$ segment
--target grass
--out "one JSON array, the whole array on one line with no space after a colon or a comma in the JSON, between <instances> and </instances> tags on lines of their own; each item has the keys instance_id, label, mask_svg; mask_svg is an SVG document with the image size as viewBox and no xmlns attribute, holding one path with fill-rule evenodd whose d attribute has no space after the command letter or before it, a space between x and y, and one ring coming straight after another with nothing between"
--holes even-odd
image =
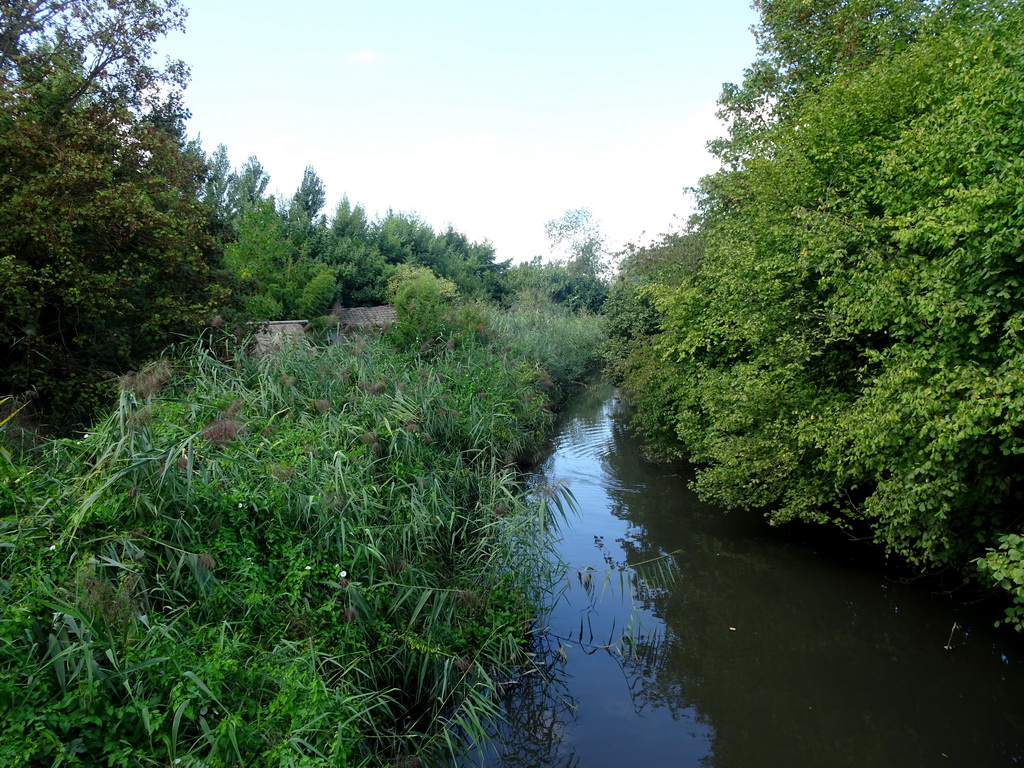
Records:
<instances>
[{"instance_id":1,"label":"grass","mask_svg":"<svg viewBox=\"0 0 1024 768\"><path fill-rule=\"evenodd\" d=\"M420 351L397 350L384 339L357 336L329 346L297 341L260 358L241 352L217 359L198 346L122 380L119 401L106 418L76 439L56 440L0 464L0 603L0 763L5 765L228 766L234 765L351 766L444 764L463 741L483 734L501 679L525 659L524 643L551 576L544 554L555 504L525 497L516 465L538 449L550 429L552 394L568 387L565 372L545 370L543 360L581 358L581 340L553 319L528 354L524 321L495 320L486 343L470 338ZM567 346L560 356L550 335Z\"/></svg>"}]
</instances>

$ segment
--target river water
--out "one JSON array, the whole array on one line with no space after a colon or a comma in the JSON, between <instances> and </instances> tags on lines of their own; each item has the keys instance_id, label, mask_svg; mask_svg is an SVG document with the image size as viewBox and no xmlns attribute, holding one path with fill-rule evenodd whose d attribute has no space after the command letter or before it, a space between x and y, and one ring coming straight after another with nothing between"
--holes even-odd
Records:
<instances>
[{"instance_id":1,"label":"river water","mask_svg":"<svg viewBox=\"0 0 1024 768\"><path fill-rule=\"evenodd\" d=\"M715 768L865 768L949 766L1004 766L1024 764L1024 641L1013 632L993 630L991 609L965 605L942 594L937 583L902 579L867 549L801 529L770 529L758 514L724 513L699 501L688 488L688 466L648 463L627 428L625 409L608 386L595 386L578 397L562 417L547 460L538 468L537 484L567 484L580 509L562 531L558 549L570 570L537 644L539 668L511 687L505 700L506 722L467 764L511 768L594 768L668 766Z\"/></svg>"}]
</instances>

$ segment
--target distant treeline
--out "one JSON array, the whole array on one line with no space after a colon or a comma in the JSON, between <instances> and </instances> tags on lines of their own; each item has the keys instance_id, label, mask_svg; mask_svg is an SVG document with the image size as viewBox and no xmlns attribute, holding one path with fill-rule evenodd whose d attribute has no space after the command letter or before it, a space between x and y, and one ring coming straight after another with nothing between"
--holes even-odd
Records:
<instances>
[{"instance_id":1,"label":"distant treeline","mask_svg":"<svg viewBox=\"0 0 1024 768\"><path fill-rule=\"evenodd\" d=\"M1006 618L1019 628L1024 624L1024 461L1024 10L1015 2L827 0L760 0L759 55L741 84L725 86L720 104L730 132L712 146L724 165L699 185L699 210L689 230L627 257L607 304L610 366L632 393L638 424L661 453L687 455L700 467L695 485L703 496L730 508L763 509L775 524L794 519L835 524L873 537L887 549L922 567L957 569L1003 589L1012 602Z\"/></svg>"},{"instance_id":2,"label":"distant treeline","mask_svg":"<svg viewBox=\"0 0 1024 768\"><path fill-rule=\"evenodd\" d=\"M498 261L492 245L472 242L451 227L438 233L414 214L391 212L375 222L345 198L331 215L325 215L326 187L310 166L292 197L279 199L266 195L269 177L255 156L233 170L223 145L209 156L185 135L188 114L181 97L188 71L181 61L159 69L149 65L157 39L183 27L186 13L177 0L111 0L106 3L16 0L0 7L0 393L35 400L34 411L59 426L82 423L114 397L116 377L159 355L169 344L194 337L211 324L233 330L248 321L326 316L333 305L370 305L387 301L387 284L401 265L426 268L455 285L461 299L514 303L524 295L597 311L606 291L602 240L584 212L571 212L551 226L553 244L565 242L580 247L554 263Z\"/></svg>"}]
</instances>

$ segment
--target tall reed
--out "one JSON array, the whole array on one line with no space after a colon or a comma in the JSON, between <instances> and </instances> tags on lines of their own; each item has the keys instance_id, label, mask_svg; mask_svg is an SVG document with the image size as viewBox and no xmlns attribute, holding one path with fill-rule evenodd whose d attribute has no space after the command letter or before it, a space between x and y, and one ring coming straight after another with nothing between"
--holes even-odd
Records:
<instances>
[{"instance_id":1,"label":"tall reed","mask_svg":"<svg viewBox=\"0 0 1024 768\"><path fill-rule=\"evenodd\" d=\"M0 465L0 598L0 763L7 765L343 765L442 764L462 740L481 733L501 677L521 662L534 608L548 582L543 554L550 522L547 502L524 498L515 463L536 451L550 427L550 374L539 366L542 356L517 354L508 344L471 341L423 356L393 349L380 339L357 336L329 346L298 341L260 358L240 352L224 363L196 347L127 381L111 414L77 439L58 440Z\"/></svg>"}]
</instances>

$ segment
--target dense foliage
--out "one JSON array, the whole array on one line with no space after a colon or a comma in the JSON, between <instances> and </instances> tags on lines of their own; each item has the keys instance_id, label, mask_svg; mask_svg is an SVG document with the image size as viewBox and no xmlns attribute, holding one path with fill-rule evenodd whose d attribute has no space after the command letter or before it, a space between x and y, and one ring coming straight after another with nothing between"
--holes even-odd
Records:
<instances>
[{"instance_id":1,"label":"dense foliage","mask_svg":"<svg viewBox=\"0 0 1024 768\"><path fill-rule=\"evenodd\" d=\"M399 266L422 267L453 283L463 297L495 301L508 293L504 278L509 262L496 262L494 248L488 243L473 243L450 227L441 234L414 215L391 212L375 223L369 220L364 209L343 198L331 218L320 213L325 199L324 186L310 166L294 196L281 202L263 195L269 179L256 158L250 158L240 172L227 172L227 150L222 146L206 160L212 174L207 182L208 200L215 202L227 243L225 257L228 265L241 284L241 291L250 317L263 320L310 318L327 314L333 305L368 306L387 302L387 284Z\"/></svg>"},{"instance_id":2,"label":"dense foliage","mask_svg":"<svg viewBox=\"0 0 1024 768\"><path fill-rule=\"evenodd\" d=\"M599 224L587 209L568 210L562 218L548 222L546 230L551 246L552 258L545 259L538 255L534 259L519 264L509 270L507 283L520 301L558 304L573 312L600 313L608 293L608 280L611 269L610 256Z\"/></svg>"},{"instance_id":3,"label":"dense foliage","mask_svg":"<svg viewBox=\"0 0 1024 768\"><path fill-rule=\"evenodd\" d=\"M609 332L628 341L615 357L639 408L638 420L665 450L688 453L701 467L696 488L727 507L765 508L772 522L803 519L869 529L887 549L923 566L966 568L973 562L1017 601L1007 614L1019 626L1024 614L1024 554L1020 535L1024 445L1022 220L1024 13L1016 3L883 6L872 3L764 3L763 57L743 85L726 89L726 106L736 118L731 136L718 145L727 165L702 183L694 235L701 240L700 257L687 263L665 243L629 261L616 300L639 302L657 310L654 324L632 330L619 318ZM805 9L818 21L809 26L778 25L774 11ZM739 101L736 94L757 92L765 98Z\"/></svg>"},{"instance_id":4,"label":"dense foliage","mask_svg":"<svg viewBox=\"0 0 1024 768\"><path fill-rule=\"evenodd\" d=\"M78 439L59 440L0 463L5 482L0 493L0 761L5 765L344 765L445 764L462 739L480 733L502 673L524 659L523 643L547 582L544 553L551 499L524 500L514 463L539 448L550 424L551 393L567 386L538 364L544 357L578 362L569 375L581 375L599 342L592 317L585 333L574 316L544 317L545 337L532 355L511 318L477 308L478 327L424 344L402 332L378 338L356 334L329 345L297 340L259 358L242 350L219 361L201 348L122 378L118 407Z\"/></svg>"},{"instance_id":5,"label":"dense foliage","mask_svg":"<svg viewBox=\"0 0 1024 768\"><path fill-rule=\"evenodd\" d=\"M223 145L208 157L197 142L185 142L184 64L151 67L153 42L185 19L177 0L14 0L0 5L0 473L0 760L10 766L440 765L493 714L500 680L526 658L524 646L547 583L546 542L554 493L528 500L516 469L545 439L553 407L590 368L602 333L589 309L605 283L596 274L596 239L582 241L587 259L547 269L548 277L572 271L572 284L551 296L516 283L489 243L473 243L450 227L439 234L414 215L391 212L375 223L346 199L327 217L325 186L310 166L292 198L268 197L269 176L254 156L234 171ZM245 348L248 321L307 318L321 341L295 340L261 355ZM391 301L399 318L384 336L355 335L331 322L331 307L372 305ZM64 438L43 440L28 414L59 428Z\"/></svg>"},{"instance_id":6,"label":"dense foliage","mask_svg":"<svg viewBox=\"0 0 1024 768\"><path fill-rule=\"evenodd\" d=\"M103 3L33 2L17 0L0 7L0 275L0 388L20 394L33 389L55 411L101 402L96 390L115 373L139 366L165 346L175 334L194 333L229 300L217 244L211 235L208 212L195 198L203 173L202 163L185 153L181 144L181 110L176 96L185 72L178 62L161 71L146 65L156 38L181 25L183 13L175 1L111 0Z\"/></svg>"}]
</instances>

